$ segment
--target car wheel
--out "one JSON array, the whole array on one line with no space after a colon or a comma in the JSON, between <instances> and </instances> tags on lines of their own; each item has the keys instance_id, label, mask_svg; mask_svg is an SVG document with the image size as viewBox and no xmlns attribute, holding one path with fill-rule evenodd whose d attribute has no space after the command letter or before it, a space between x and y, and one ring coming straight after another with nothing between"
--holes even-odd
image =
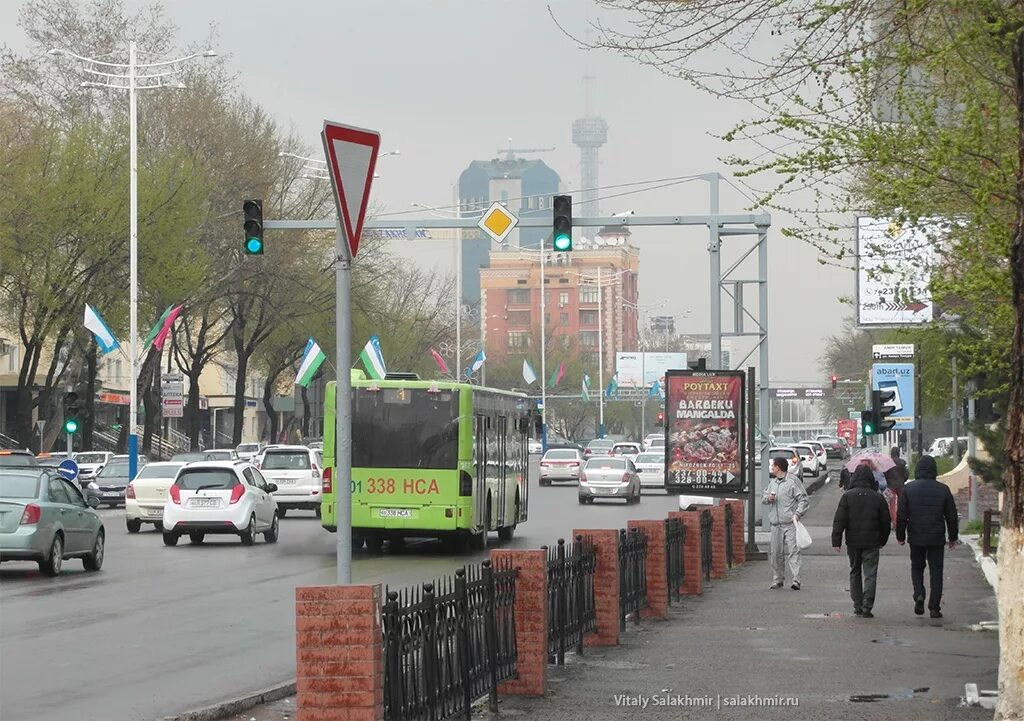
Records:
<instances>
[{"instance_id":1,"label":"car wheel","mask_svg":"<svg viewBox=\"0 0 1024 721\"><path fill-rule=\"evenodd\" d=\"M96 572L100 570L102 566L105 554L105 534L102 527L97 534L93 547L89 555L83 557L83 565L86 571L92 572Z\"/></svg>"},{"instance_id":2,"label":"car wheel","mask_svg":"<svg viewBox=\"0 0 1024 721\"><path fill-rule=\"evenodd\" d=\"M196 531L194 531L189 533L189 539L191 544L198 545L203 543L205 538L205 533Z\"/></svg>"},{"instance_id":3,"label":"car wheel","mask_svg":"<svg viewBox=\"0 0 1024 721\"><path fill-rule=\"evenodd\" d=\"M269 544L277 543L279 532L279 518L276 513L273 518L270 530L269 530L263 534L265 542Z\"/></svg>"},{"instance_id":4,"label":"car wheel","mask_svg":"<svg viewBox=\"0 0 1024 721\"><path fill-rule=\"evenodd\" d=\"M279 507L278 511L278 515L280 519L286 517L287 513L287 509Z\"/></svg>"},{"instance_id":5,"label":"car wheel","mask_svg":"<svg viewBox=\"0 0 1024 721\"><path fill-rule=\"evenodd\" d=\"M580 496L579 498L578 496L578 501L579 505L584 505L586 504L588 499L582 496Z\"/></svg>"},{"instance_id":6,"label":"car wheel","mask_svg":"<svg viewBox=\"0 0 1024 721\"><path fill-rule=\"evenodd\" d=\"M171 547L176 546L179 538L179 536L177 533L164 531L162 534L163 540L164 545Z\"/></svg>"},{"instance_id":7,"label":"car wheel","mask_svg":"<svg viewBox=\"0 0 1024 721\"><path fill-rule=\"evenodd\" d=\"M366 539L366 546L369 553L376 554L380 554L383 549L383 539L376 537L370 537Z\"/></svg>"},{"instance_id":8,"label":"car wheel","mask_svg":"<svg viewBox=\"0 0 1024 721\"><path fill-rule=\"evenodd\" d=\"M53 577L60 575L63 563L64 542L61 533L56 533L52 542L48 558L38 562L41 573Z\"/></svg>"},{"instance_id":9,"label":"car wheel","mask_svg":"<svg viewBox=\"0 0 1024 721\"><path fill-rule=\"evenodd\" d=\"M551 484L550 480L542 479L540 479L540 486L550 486Z\"/></svg>"},{"instance_id":10,"label":"car wheel","mask_svg":"<svg viewBox=\"0 0 1024 721\"><path fill-rule=\"evenodd\" d=\"M247 526L240 534L241 541L242 545L249 546L254 545L255 533L255 516L252 515Z\"/></svg>"},{"instance_id":11,"label":"car wheel","mask_svg":"<svg viewBox=\"0 0 1024 721\"><path fill-rule=\"evenodd\" d=\"M141 529L141 521L137 519L128 519L126 522L127 531L130 533L138 533Z\"/></svg>"},{"instance_id":12,"label":"car wheel","mask_svg":"<svg viewBox=\"0 0 1024 721\"><path fill-rule=\"evenodd\" d=\"M321 519L321 507L318 505L315 509L315 517L319 519L320 517Z\"/></svg>"}]
</instances>

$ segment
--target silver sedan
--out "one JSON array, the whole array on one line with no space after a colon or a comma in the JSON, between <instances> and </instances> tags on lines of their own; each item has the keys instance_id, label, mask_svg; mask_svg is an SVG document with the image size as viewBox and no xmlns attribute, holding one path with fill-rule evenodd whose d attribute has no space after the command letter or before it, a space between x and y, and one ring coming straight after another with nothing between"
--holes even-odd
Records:
<instances>
[{"instance_id":1,"label":"silver sedan","mask_svg":"<svg viewBox=\"0 0 1024 721\"><path fill-rule=\"evenodd\" d=\"M635 466L629 458L619 457L603 457L589 459L580 475L579 488L579 504L592 503L595 498L622 498L627 504L640 503L641 491L640 479Z\"/></svg>"},{"instance_id":2,"label":"silver sedan","mask_svg":"<svg viewBox=\"0 0 1024 721\"><path fill-rule=\"evenodd\" d=\"M575 483L579 480L582 461L581 453L575 449L552 449L546 452L540 462L540 486L550 486L553 481L570 481Z\"/></svg>"}]
</instances>

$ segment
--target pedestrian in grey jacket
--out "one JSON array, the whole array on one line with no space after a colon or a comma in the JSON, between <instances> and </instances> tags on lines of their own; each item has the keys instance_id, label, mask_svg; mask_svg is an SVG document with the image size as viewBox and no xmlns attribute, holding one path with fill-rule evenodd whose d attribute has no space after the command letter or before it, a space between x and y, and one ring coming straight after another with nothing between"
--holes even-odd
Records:
<instances>
[{"instance_id":1,"label":"pedestrian in grey jacket","mask_svg":"<svg viewBox=\"0 0 1024 721\"><path fill-rule=\"evenodd\" d=\"M807 494L800 479L790 472L787 459L780 457L772 460L771 470L772 478L762 493L762 503L769 506L767 515L771 528L771 538L770 555L773 573L773 579L770 589L777 589L783 586L785 578L785 568L784 553L787 558L792 579L791 589L800 590L801 551L797 543L794 521L798 520L806 513L809 503Z\"/></svg>"}]
</instances>

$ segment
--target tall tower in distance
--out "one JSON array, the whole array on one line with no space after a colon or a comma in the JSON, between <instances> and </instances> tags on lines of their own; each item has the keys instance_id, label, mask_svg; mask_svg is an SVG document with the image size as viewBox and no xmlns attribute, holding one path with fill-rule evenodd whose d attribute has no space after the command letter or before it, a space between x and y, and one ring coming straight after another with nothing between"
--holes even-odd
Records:
<instances>
[{"instance_id":1,"label":"tall tower in distance","mask_svg":"<svg viewBox=\"0 0 1024 721\"><path fill-rule=\"evenodd\" d=\"M607 122L593 111L591 85L595 78L591 75L584 75L586 105L584 117L578 119L573 123L572 138L573 143L580 148L580 157L582 201L580 211L580 215L593 217L599 214L598 192L599 182L599 148L607 142Z\"/></svg>"}]
</instances>

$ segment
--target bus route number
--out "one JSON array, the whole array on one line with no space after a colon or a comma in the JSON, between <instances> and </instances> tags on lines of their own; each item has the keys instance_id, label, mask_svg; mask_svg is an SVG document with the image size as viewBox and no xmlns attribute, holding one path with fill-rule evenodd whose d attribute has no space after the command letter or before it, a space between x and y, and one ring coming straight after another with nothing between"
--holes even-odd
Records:
<instances>
[{"instance_id":1,"label":"bus route number","mask_svg":"<svg viewBox=\"0 0 1024 721\"><path fill-rule=\"evenodd\" d=\"M434 495L439 494L439 487L436 479L415 478L405 478L399 483L393 478L368 478L366 482L367 494L393 494L398 492L415 495ZM362 492L362 482L352 481L352 493Z\"/></svg>"}]
</instances>

